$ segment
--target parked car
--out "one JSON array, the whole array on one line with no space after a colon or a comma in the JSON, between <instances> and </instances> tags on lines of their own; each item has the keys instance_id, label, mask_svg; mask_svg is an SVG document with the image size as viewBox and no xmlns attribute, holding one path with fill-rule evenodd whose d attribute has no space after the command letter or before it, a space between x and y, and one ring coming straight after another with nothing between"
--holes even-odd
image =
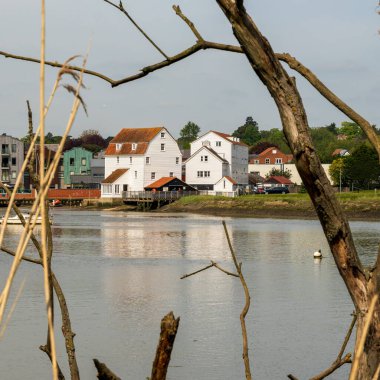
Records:
<instances>
[{"instance_id":1,"label":"parked car","mask_svg":"<svg viewBox=\"0 0 380 380\"><path fill-rule=\"evenodd\" d=\"M276 186L278 187L274 187L266 189L265 192L267 194L284 194L289 193L289 189L287 187L283 186Z\"/></svg>"},{"instance_id":2,"label":"parked car","mask_svg":"<svg viewBox=\"0 0 380 380\"><path fill-rule=\"evenodd\" d=\"M253 192L255 194L265 194L265 192L264 188L254 187Z\"/></svg>"}]
</instances>

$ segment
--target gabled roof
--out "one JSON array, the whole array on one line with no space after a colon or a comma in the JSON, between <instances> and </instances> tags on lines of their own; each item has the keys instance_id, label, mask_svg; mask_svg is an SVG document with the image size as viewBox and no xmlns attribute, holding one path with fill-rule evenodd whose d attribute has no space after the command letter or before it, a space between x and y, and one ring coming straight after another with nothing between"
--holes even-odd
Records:
<instances>
[{"instance_id":1,"label":"gabled roof","mask_svg":"<svg viewBox=\"0 0 380 380\"><path fill-rule=\"evenodd\" d=\"M264 183L276 183L284 185L289 185L293 184L291 180L283 176L272 176L267 179L266 179Z\"/></svg>"},{"instance_id":2,"label":"gabled roof","mask_svg":"<svg viewBox=\"0 0 380 380\"><path fill-rule=\"evenodd\" d=\"M236 184L238 183L232 178L233 177L227 176L222 177L225 178L230 182L235 185Z\"/></svg>"},{"instance_id":3,"label":"gabled roof","mask_svg":"<svg viewBox=\"0 0 380 380\"><path fill-rule=\"evenodd\" d=\"M233 138L235 137L227 134L212 130L213 131L209 131L212 132L216 134L234 145L237 145L244 146L248 147L249 146L240 141L234 141Z\"/></svg>"},{"instance_id":4,"label":"gabled roof","mask_svg":"<svg viewBox=\"0 0 380 380\"><path fill-rule=\"evenodd\" d=\"M150 142L164 127L154 127L152 128L124 128L110 141L109 145L106 150L105 155L115 155L144 154L146 151ZM121 149L116 150L116 144L122 144ZM137 144L136 149L132 149L132 144Z\"/></svg>"},{"instance_id":5,"label":"gabled roof","mask_svg":"<svg viewBox=\"0 0 380 380\"><path fill-rule=\"evenodd\" d=\"M163 177L161 178L147 186L144 188L159 188L163 186L172 181L172 180L178 178L176 177Z\"/></svg>"},{"instance_id":6,"label":"gabled roof","mask_svg":"<svg viewBox=\"0 0 380 380\"><path fill-rule=\"evenodd\" d=\"M111 173L108 177L103 180L102 183L107 184L111 184L113 183L124 174L129 170L128 168L126 169L117 169Z\"/></svg>"},{"instance_id":7,"label":"gabled roof","mask_svg":"<svg viewBox=\"0 0 380 380\"><path fill-rule=\"evenodd\" d=\"M205 149L214 156L221 161L228 164L228 161L220 156L219 154L212 149L206 146L202 146L202 147L192 154L186 161L186 163L192 159L195 156L202 150Z\"/></svg>"}]
</instances>

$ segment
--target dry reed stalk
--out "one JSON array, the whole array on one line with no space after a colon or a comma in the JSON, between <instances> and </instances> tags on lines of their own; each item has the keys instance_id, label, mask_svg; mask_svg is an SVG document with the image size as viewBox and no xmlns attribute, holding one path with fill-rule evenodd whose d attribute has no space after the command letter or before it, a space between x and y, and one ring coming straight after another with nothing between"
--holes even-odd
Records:
<instances>
[{"instance_id":1,"label":"dry reed stalk","mask_svg":"<svg viewBox=\"0 0 380 380\"><path fill-rule=\"evenodd\" d=\"M13 302L9 312L5 321L0 331L0 340L3 338L4 334L13 313L20 297L24 288L26 280L26 278L24 278L16 295L14 302Z\"/></svg>"},{"instance_id":2,"label":"dry reed stalk","mask_svg":"<svg viewBox=\"0 0 380 380\"><path fill-rule=\"evenodd\" d=\"M378 294L375 294L372 299L367 314L367 319L362 332L358 346L358 347L355 353L353 362L350 375L348 380L354 380L357 378L359 366L359 361L363 353L365 341L368 333L369 328L374 312L376 303L378 300Z\"/></svg>"},{"instance_id":3,"label":"dry reed stalk","mask_svg":"<svg viewBox=\"0 0 380 380\"><path fill-rule=\"evenodd\" d=\"M43 264L45 300L47 311L49 346L50 350L52 367L53 379L58 380L58 370L56 354L56 348L54 328L52 296L50 280L50 260L48 260L47 237L47 223L49 223L47 211L46 198L47 193L42 192L42 198L40 202L40 210L42 218L41 233L41 247ZM45 82L45 67L46 23L45 0L41 0L41 31L40 54L40 108L40 166L39 171L40 191L44 190L45 166Z\"/></svg>"}]
</instances>

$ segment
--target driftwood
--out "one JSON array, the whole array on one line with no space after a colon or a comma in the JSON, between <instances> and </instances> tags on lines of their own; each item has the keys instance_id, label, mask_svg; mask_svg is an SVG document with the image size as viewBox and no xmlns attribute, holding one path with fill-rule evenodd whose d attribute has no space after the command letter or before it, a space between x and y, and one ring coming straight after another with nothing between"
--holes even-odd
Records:
<instances>
[{"instance_id":1,"label":"driftwood","mask_svg":"<svg viewBox=\"0 0 380 380\"><path fill-rule=\"evenodd\" d=\"M100 362L96 359L93 359L95 366L96 367L98 371L97 378L100 380L121 380L118 376L113 373L105 364Z\"/></svg>"},{"instance_id":2,"label":"driftwood","mask_svg":"<svg viewBox=\"0 0 380 380\"><path fill-rule=\"evenodd\" d=\"M167 369L170 361L171 354L173 347L179 324L180 318L175 319L173 312L169 312L161 321L161 330L159 342L157 347L156 354L153 364L151 377L150 380L166 380Z\"/></svg>"}]
</instances>

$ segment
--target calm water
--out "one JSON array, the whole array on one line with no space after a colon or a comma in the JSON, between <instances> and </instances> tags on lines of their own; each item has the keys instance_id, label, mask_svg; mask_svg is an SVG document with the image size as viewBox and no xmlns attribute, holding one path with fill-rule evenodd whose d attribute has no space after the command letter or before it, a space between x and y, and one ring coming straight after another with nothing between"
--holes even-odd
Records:
<instances>
[{"instance_id":1,"label":"calm water","mask_svg":"<svg viewBox=\"0 0 380 380\"><path fill-rule=\"evenodd\" d=\"M54 210L54 224L53 228L55 247L54 269L66 294L71 314L82 379L96 379L92 359L97 357L124 379L144 379L149 375L159 334L160 319L169 311L181 317L180 327L175 344L168 379L244 379L244 372L241 356L241 335L239 315L244 303L244 295L239 280L212 269L181 281L180 276L201 268L214 259L227 269L233 269L220 218L190 215L170 215ZM285 379L289 372L300 378L308 378L329 366L336 356L351 319L352 304L330 256L320 262L313 262L312 253L320 247L325 254L329 251L320 226L317 221L280 220L241 218L225 218L231 233L232 242L243 264L243 270L251 292L252 306L247 319L252 370L255 379ZM41 267L23 262L16 284L26 277L26 285L0 346L0 364L6 379L51 379L48 359L37 347L45 342L46 324L44 313ZM352 227L361 256L367 264L374 259L379 241L380 223L353 222ZM66 370L64 350L60 336L60 320L56 318L60 365ZM0 255L0 276L3 283L11 261L8 256ZM19 227L12 226L5 244L16 246ZM343 368L330 379L347 378L347 369Z\"/></svg>"}]
</instances>

